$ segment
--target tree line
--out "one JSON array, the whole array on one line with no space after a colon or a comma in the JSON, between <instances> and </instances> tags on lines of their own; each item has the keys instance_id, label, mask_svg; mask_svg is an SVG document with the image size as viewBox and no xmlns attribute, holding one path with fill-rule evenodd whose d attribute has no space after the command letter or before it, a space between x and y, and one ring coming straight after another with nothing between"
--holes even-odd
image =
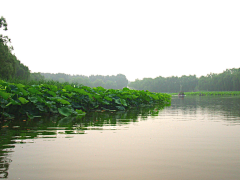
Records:
<instances>
[{"instance_id":1,"label":"tree line","mask_svg":"<svg viewBox=\"0 0 240 180\"><path fill-rule=\"evenodd\" d=\"M219 74L211 73L206 76L202 76L200 77L198 82L199 90L216 91L240 91L240 68L233 68L231 69L227 69L222 73Z\"/></svg>"},{"instance_id":2,"label":"tree line","mask_svg":"<svg viewBox=\"0 0 240 180\"><path fill-rule=\"evenodd\" d=\"M46 80L50 80L57 81L62 83L66 82L76 84L80 84L91 87L96 87L100 86L107 89L122 89L123 87L127 87L128 83L128 81L125 75L121 74L114 75L110 76L96 75L87 76L81 75L72 75L61 73L54 74L52 73L40 73L41 76ZM37 74L34 75L37 76Z\"/></svg>"},{"instance_id":3,"label":"tree line","mask_svg":"<svg viewBox=\"0 0 240 180\"><path fill-rule=\"evenodd\" d=\"M218 74L211 73L206 76L202 76L198 79L195 75L183 76L179 77L175 76L169 77L164 77L160 76L153 79L151 78L145 78L142 80L137 80L129 83L125 75L121 74L109 76L95 75L88 76L80 75L74 75L72 76L67 74L61 73L54 74L50 73L31 73L28 67L21 63L16 56L12 53L13 49L13 46L11 46L11 39L4 35L0 34L0 79L11 81L14 79L26 80L27 81L32 80L36 81L51 80L57 81L61 83L67 82L72 83L82 84L86 86L92 87L96 87L101 86L107 89L121 89L124 87L128 86L133 89L140 90L146 90L154 92L181 92L179 91L189 92L201 90L202 91L240 91L240 68L236 69L235 68L226 70L222 73ZM1 16L0 21L0 30L7 31L7 23L5 18Z\"/></svg>"},{"instance_id":4,"label":"tree line","mask_svg":"<svg viewBox=\"0 0 240 180\"><path fill-rule=\"evenodd\" d=\"M235 68L231 69L227 69L222 73L217 74L213 73L211 73L206 76L202 76L199 78L196 77L196 75L190 75L188 76L184 75L180 77L175 76L169 77L162 77L160 76L153 79L154 78L145 78L142 80L138 80L138 79L133 82L130 82L128 86L131 88L138 90L146 90L154 92L164 92L175 93L183 91L183 92L204 91L240 91L240 68L237 69Z\"/></svg>"},{"instance_id":5,"label":"tree line","mask_svg":"<svg viewBox=\"0 0 240 180\"><path fill-rule=\"evenodd\" d=\"M28 67L22 64L12 52L13 48L10 44L11 44L11 39L4 35L0 34L0 78L6 80L14 79L15 78L27 80L30 76L30 71ZM5 18L1 16L0 21L0 30L7 31L7 23Z\"/></svg>"}]
</instances>

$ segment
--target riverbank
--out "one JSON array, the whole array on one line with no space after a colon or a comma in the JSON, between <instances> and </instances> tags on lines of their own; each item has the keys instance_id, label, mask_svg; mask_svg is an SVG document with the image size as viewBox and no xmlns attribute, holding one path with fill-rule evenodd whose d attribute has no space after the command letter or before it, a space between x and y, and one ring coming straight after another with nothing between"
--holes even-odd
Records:
<instances>
[{"instance_id":1,"label":"riverbank","mask_svg":"<svg viewBox=\"0 0 240 180\"><path fill-rule=\"evenodd\" d=\"M171 95L162 93L155 93L141 90L131 90L127 88L119 89L105 89L101 87L97 87L91 88L86 86L65 84L64 83L56 85L45 84L35 85L28 85L11 83L1 80L0 81L0 119L13 119L19 116L26 116L31 119L37 117L45 115L58 114L65 116L83 116L85 112L93 110L110 111L116 111L118 110L123 111L132 107L149 105L157 103L163 105L167 105L171 103Z\"/></svg>"}]
</instances>

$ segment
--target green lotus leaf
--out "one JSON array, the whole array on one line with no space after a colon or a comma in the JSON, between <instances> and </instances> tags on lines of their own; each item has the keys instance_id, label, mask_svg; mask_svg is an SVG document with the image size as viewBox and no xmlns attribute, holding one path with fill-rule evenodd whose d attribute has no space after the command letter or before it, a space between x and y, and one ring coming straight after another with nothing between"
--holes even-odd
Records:
<instances>
[{"instance_id":1,"label":"green lotus leaf","mask_svg":"<svg viewBox=\"0 0 240 180\"><path fill-rule=\"evenodd\" d=\"M72 94L68 93L63 94L69 96L67 97L72 97L74 95L71 93Z\"/></svg>"},{"instance_id":2,"label":"green lotus leaf","mask_svg":"<svg viewBox=\"0 0 240 180\"><path fill-rule=\"evenodd\" d=\"M31 102L36 103L38 102L38 98L36 97L28 97L28 98Z\"/></svg>"},{"instance_id":3,"label":"green lotus leaf","mask_svg":"<svg viewBox=\"0 0 240 180\"><path fill-rule=\"evenodd\" d=\"M48 99L52 101L59 102L65 105L70 105L70 101L69 103L68 101L63 99L60 97L49 97Z\"/></svg>"},{"instance_id":4,"label":"green lotus leaf","mask_svg":"<svg viewBox=\"0 0 240 180\"><path fill-rule=\"evenodd\" d=\"M19 91L22 92L24 96L27 96L29 94L24 88L25 86L21 84L17 84L16 86L17 86Z\"/></svg>"},{"instance_id":5,"label":"green lotus leaf","mask_svg":"<svg viewBox=\"0 0 240 180\"><path fill-rule=\"evenodd\" d=\"M36 88L32 87L27 89L29 90L28 91L33 94L41 94Z\"/></svg>"},{"instance_id":6,"label":"green lotus leaf","mask_svg":"<svg viewBox=\"0 0 240 180\"><path fill-rule=\"evenodd\" d=\"M49 85L49 87L51 90L52 91L56 92L58 90L57 86L53 85Z\"/></svg>"},{"instance_id":7,"label":"green lotus leaf","mask_svg":"<svg viewBox=\"0 0 240 180\"><path fill-rule=\"evenodd\" d=\"M103 99L102 103L105 104L109 105L110 103L108 101L104 100Z\"/></svg>"},{"instance_id":8,"label":"green lotus leaf","mask_svg":"<svg viewBox=\"0 0 240 180\"><path fill-rule=\"evenodd\" d=\"M76 109L75 111L79 114L77 115L85 115L86 113L84 111Z\"/></svg>"},{"instance_id":9,"label":"green lotus leaf","mask_svg":"<svg viewBox=\"0 0 240 180\"><path fill-rule=\"evenodd\" d=\"M120 100L121 99L113 99L116 101L114 102L120 105L122 104Z\"/></svg>"},{"instance_id":10,"label":"green lotus leaf","mask_svg":"<svg viewBox=\"0 0 240 180\"><path fill-rule=\"evenodd\" d=\"M48 91L46 92L54 97L56 97L56 93L52 91Z\"/></svg>"},{"instance_id":11,"label":"green lotus leaf","mask_svg":"<svg viewBox=\"0 0 240 180\"><path fill-rule=\"evenodd\" d=\"M66 117L71 115L72 113L72 109L67 107L60 107L62 108L58 108L58 112L63 115L66 116Z\"/></svg>"},{"instance_id":12,"label":"green lotus leaf","mask_svg":"<svg viewBox=\"0 0 240 180\"><path fill-rule=\"evenodd\" d=\"M83 89L74 88L74 90L72 90L80 94L87 95L88 93Z\"/></svg>"},{"instance_id":13,"label":"green lotus leaf","mask_svg":"<svg viewBox=\"0 0 240 180\"><path fill-rule=\"evenodd\" d=\"M8 93L4 91L0 91L0 96L4 98L3 99L7 100L8 99L10 98L12 94L10 93Z\"/></svg>"},{"instance_id":14,"label":"green lotus leaf","mask_svg":"<svg viewBox=\"0 0 240 180\"><path fill-rule=\"evenodd\" d=\"M28 103L29 101L22 97L20 97L18 98L21 103L24 104Z\"/></svg>"},{"instance_id":15,"label":"green lotus leaf","mask_svg":"<svg viewBox=\"0 0 240 180\"><path fill-rule=\"evenodd\" d=\"M71 92L73 91L74 87L71 86L71 85L68 85L64 86L64 89Z\"/></svg>"},{"instance_id":16,"label":"green lotus leaf","mask_svg":"<svg viewBox=\"0 0 240 180\"><path fill-rule=\"evenodd\" d=\"M46 105L49 107L56 104L56 102L52 101L46 101L45 104Z\"/></svg>"},{"instance_id":17,"label":"green lotus leaf","mask_svg":"<svg viewBox=\"0 0 240 180\"><path fill-rule=\"evenodd\" d=\"M19 88L24 88L26 86L22 84L17 84L15 85Z\"/></svg>"},{"instance_id":18,"label":"green lotus leaf","mask_svg":"<svg viewBox=\"0 0 240 180\"><path fill-rule=\"evenodd\" d=\"M93 98L94 96L94 98L99 100L103 98L98 94L94 94Z\"/></svg>"},{"instance_id":19,"label":"green lotus leaf","mask_svg":"<svg viewBox=\"0 0 240 180\"><path fill-rule=\"evenodd\" d=\"M123 91L129 91L130 89L125 87L124 86Z\"/></svg>"},{"instance_id":20,"label":"green lotus leaf","mask_svg":"<svg viewBox=\"0 0 240 180\"><path fill-rule=\"evenodd\" d=\"M126 99L120 99L121 104L125 106L127 106L127 104L125 100Z\"/></svg>"},{"instance_id":21,"label":"green lotus leaf","mask_svg":"<svg viewBox=\"0 0 240 180\"><path fill-rule=\"evenodd\" d=\"M109 100L107 101L112 101L112 98L105 96L104 99Z\"/></svg>"},{"instance_id":22,"label":"green lotus leaf","mask_svg":"<svg viewBox=\"0 0 240 180\"><path fill-rule=\"evenodd\" d=\"M10 85L7 87L9 87L11 92L17 92L18 88L18 87L14 85Z\"/></svg>"},{"instance_id":23,"label":"green lotus leaf","mask_svg":"<svg viewBox=\"0 0 240 180\"><path fill-rule=\"evenodd\" d=\"M58 99L57 101L65 105L70 105L70 102L67 101L63 99Z\"/></svg>"}]
</instances>

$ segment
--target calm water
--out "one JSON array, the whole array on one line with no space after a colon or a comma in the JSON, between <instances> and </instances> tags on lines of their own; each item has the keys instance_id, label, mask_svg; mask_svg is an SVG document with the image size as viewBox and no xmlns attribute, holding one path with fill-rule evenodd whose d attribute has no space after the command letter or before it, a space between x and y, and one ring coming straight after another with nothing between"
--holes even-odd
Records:
<instances>
[{"instance_id":1,"label":"calm water","mask_svg":"<svg viewBox=\"0 0 240 180\"><path fill-rule=\"evenodd\" d=\"M171 106L163 108L157 107L150 107L140 108L126 112L94 112L80 120L65 118L66 119L52 118L36 121L28 121L20 120L13 123L2 122L0 133L0 178L14 180L40 180L47 179L55 180L68 179L75 180L84 179L88 180L111 179L138 179L191 180L240 179L240 97L185 97L184 99L173 97Z\"/></svg>"}]
</instances>

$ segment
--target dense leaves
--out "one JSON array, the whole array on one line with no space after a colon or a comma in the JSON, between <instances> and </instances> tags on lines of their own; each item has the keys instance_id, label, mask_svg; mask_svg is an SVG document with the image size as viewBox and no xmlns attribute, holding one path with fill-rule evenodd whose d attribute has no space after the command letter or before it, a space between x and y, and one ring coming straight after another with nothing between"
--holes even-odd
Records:
<instances>
[{"instance_id":1,"label":"dense leaves","mask_svg":"<svg viewBox=\"0 0 240 180\"><path fill-rule=\"evenodd\" d=\"M64 116L71 116L69 115L79 116L84 115L84 111L97 110L111 111L114 110L123 110L136 106L143 106L151 104L158 103L163 105L170 104L171 96L167 94L157 93L146 91L131 90L127 88L119 89L106 89L102 87L96 87L92 88L85 86L77 86L61 84L60 86L46 84L34 85L27 85L10 83L0 80L0 104L1 102L0 113L2 118L9 118L15 116L26 115L30 118L38 117L39 115L50 114L60 114Z\"/></svg>"}]
</instances>

